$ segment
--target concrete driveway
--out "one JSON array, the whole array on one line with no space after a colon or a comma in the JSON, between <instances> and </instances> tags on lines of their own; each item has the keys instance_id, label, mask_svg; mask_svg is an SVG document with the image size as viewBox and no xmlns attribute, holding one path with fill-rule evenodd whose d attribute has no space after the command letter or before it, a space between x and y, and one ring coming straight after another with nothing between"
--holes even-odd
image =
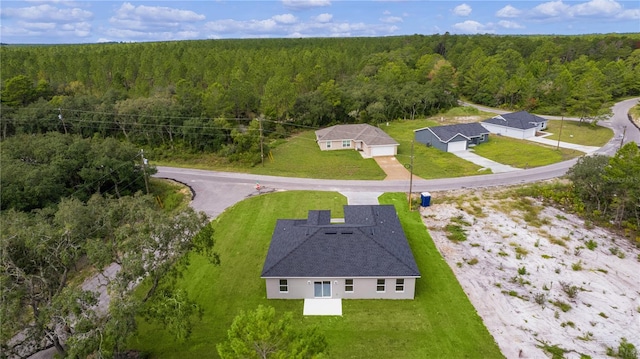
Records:
<instances>
[{"instance_id":1,"label":"concrete driveway","mask_svg":"<svg viewBox=\"0 0 640 359\"><path fill-rule=\"evenodd\" d=\"M397 160L395 156L385 156L381 157L374 157L375 161L379 166L387 175L383 180L409 180L411 175L410 171L402 164ZM414 175L414 179L419 178Z\"/></svg>"},{"instance_id":2,"label":"concrete driveway","mask_svg":"<svg viewBox=\"0 0 640 359\"><path fill-rule=\"evenodd\" d=\"M471 151L473 150L467 150L465 151L451 152L456 156L480 166L484 169L490 169L494 173L501 173L517 171L523 170L521 169L499 163L483 157L476 154Z\"/></svg>"},{"instance_id":3,"label":"concrete driveway","mask_svg":"<svg viewBox=\"0 0 640 359\"><path fill-rule=\"evenodd\" d=\"M557 147L559 144L559 147L568 149L577 150L585 153L586 154L590 154L599 151L600 147L580 145L561 141L558 144L558 141L545 138L547 136L551 135L551 132L547 135L543 136L537 136L530 138L525 139L532 142L544 144L550 146Z\"/></svg>"}]
</instances>

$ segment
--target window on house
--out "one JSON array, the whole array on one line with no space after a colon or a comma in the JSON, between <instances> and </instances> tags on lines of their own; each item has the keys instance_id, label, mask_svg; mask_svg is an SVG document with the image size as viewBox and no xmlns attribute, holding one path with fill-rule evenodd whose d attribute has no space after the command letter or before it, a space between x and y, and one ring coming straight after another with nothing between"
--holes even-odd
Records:
<instances>
[{"instance_id":1,"label":"window on house","mask_svg":"<svg viewBox=\"0 0 640 359\"><path fill-rule=\"evenodd\" d=\"M345 292L353 292L354 290L354 288L353 279L345 279Z\"/></svg>"},{"instance_id":2,"label":"window on house","mask_svg":"<svg viewBox=\"0 0 640 359\"><path fill-rule=\"evenodd\" d=\"M349 140L343 140L342 142L342 146L343 148L347 148L351 147L351 141Z\"/></svg>"},{"instance_id":3,"label":"window on house","mask_svg":"<svg viewBox=\"0 0 640 359\"><path fill-rule=\"evenodd\" d=\"M331 141L327 141L326 144L326 148L329 149L331 148L331 143L332 145Z\"/></svg>"},{"instance_id":4,"label":"window on house","mask_svg":"<svg viewBox=\"0 0 640 359\"><path fill-rule=\"evenodd\" d=\"M404 279L396 279L396 284L395 291L398 292L404 292Z\"/></svg>"},{"instance_id":5,"label":"window on house","mask_svg":"<svg viewBox=\"0 0 640 359\"><path fill-rule=\"evenodd\" d=\"M282 292L288 292L288 280L286 279L280 279L279 282L279 291Z\"/></svg>"},{"instance_id":6,"label":"window on house","mask_svg":"<svg viewBox=\"0 0 640 359\"><path fill-rule=\"evenodd\" d=\"M377 279L377 292L385 292L385 279Z\"/></svg>"}]
</instances>

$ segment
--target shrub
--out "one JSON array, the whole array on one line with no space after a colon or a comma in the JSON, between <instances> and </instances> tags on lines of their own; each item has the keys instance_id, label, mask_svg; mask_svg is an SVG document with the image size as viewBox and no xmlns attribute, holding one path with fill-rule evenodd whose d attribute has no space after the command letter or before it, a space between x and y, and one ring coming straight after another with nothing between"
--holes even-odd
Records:
<instances>
[{"instance_id":1,"label":"shrub","mask_svg":"<svg viewBox=\"0 0 640 359\"><path fill-rule=\"evenodd\" d=\"M597 246L598 245L597 242L591 239L592 240L587 241L585 244L588 249L593 251Z\"/></svg>"},{"instance_id":2,"label":"shrub","mask_svg":"<svg viewBox=\"0 0 640 359\"><path fill-rule=\"evenodd\" d=\"M579 289L578 287L574 285L570 285L569 283L563 282L561 280L560 284L563 290L567 295L568 297L572 299L576 297Z\"/></svg>"},{"instance_id":3,"label":"shrub","mask_svg":"<svg viewBox=\"0 0 640 359\"><path fill-rule=\"evenodd\" d=\"M572 264L572 269L575 271L579 271L583 269L582 265L582 261L580 260L577 262Z\"/></svg>"},{"instance_id":4,"label":"shrub","mask_svg":"<svg viewBox=\"0 0 640 359\"><path fill-rule=\"evenodd\" d=\"M562 301L560 300L555 300L557 301L553 301L550 303L557 307L564 312L566 312L570 310L572 308L570 304Z\"/></svg>"}]
</instances>

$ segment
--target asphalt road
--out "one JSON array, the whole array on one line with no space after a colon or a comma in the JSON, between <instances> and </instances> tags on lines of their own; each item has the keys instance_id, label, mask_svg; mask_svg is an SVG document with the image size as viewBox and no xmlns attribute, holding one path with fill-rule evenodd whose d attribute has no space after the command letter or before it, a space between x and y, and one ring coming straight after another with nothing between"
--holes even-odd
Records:
<instances>
[{"instance_id":1,"label":"asphalt road","mask_svg":"<svg viewBox=\"0 0 640 359\"><path fill-rule=\"evenodd\" d=\"M159 167L156 177L172 179L190 186L195 195L192 205L195 209L203 211L214 219L227 208L246 198L259 193L255 187L258 182L264 191L283 190L311 190L345 192L409 192L409 180L377 181L353 180L327 180L281 177L167 167ZM484 188L536 182L562 176L578 159L519 171L486 175L428 180L413 180L412 192L439 191L466 188ZM632 141L640 144L640 130L628 121L627 113L640 99L636 98L617 103L612 109L613 115L608 121L600 121L600 125L611 128L614 132L614 137L596 153L613 155L622 144ZM495 111L488 108L481 108L487 111Z\"/></svg>"}]
</instances>

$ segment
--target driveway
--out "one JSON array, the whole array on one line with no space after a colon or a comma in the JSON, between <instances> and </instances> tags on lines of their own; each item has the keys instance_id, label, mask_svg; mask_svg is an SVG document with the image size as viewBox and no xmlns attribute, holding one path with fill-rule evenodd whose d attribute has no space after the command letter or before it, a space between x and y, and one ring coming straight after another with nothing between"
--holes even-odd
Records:
<instances>
[{"instance_id":1,"label":"driveway","mask_svg":"<svg viewBox=\"0 0 640 359\"><path fill-rule=\"evenodd\" d=\"M451 152L458 157L473 163L482 167L482 169L490 169L494 173L501 173L517 171L523 170L522 169L499 163L478 155L472 152L472 150L468 150L464 151Z\"/></svg>"},{"instance_id":2,"label":"driveway","mask_svg":"<svg viewBox=\"0 0 640 359\"><path fill-rule=\"evenodd\" d=\"M527 138L526 140L547 145L549 146L556 147L559 145L559 147L569 149L580 151L586 154L591 154L599 150L600 147L580 145L561 141L558 144L558 141L544 138L552 134L548 134L540 137L536 136L531 138Z\"/></svg>"},{"instance_id":3,"label":"driveway","mask_svg":"<svg viewBox=\"0 0 640 359\"><path fill-rule=\"evenodd\" d=\"M381 157L373 157L378 165L387 175L383 180L410 180L411 172L402 164L397 160L395 156L385 156ZM414 179L419 178L414 175Z\"/></svg>"}]
</instances>

